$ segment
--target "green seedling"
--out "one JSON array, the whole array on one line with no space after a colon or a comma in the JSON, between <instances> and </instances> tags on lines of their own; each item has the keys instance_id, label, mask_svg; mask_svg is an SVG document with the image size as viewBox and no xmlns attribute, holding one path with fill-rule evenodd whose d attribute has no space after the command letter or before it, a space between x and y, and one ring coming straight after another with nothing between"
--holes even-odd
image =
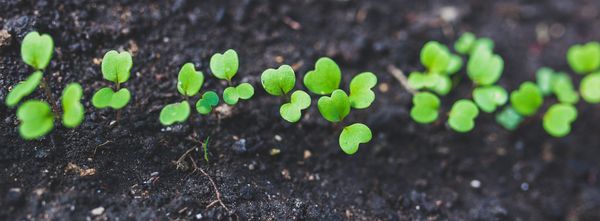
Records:
<instances>
[{"instance_id":1,"label":"green seedling","mask_svg":"<svg viewBox=\"0 0 600 221\"><path fill-rule=\"evenodd\" d=\"M537 85L531 82L524 82L518 90L512 92L510 96L510 100L511 104L515 111L521 115L526 116L530 116L534 115L542 104L543 100L542 94L540 90Z\"/></svg>"},{"instance_id":2,"label":"green seedling","mask_svg":"<svg viewBox=\"0 0 600 221\"><path fill-rule=\"evenodd\" d=\"M431 93L427 92L420 92L413 96L412 102L413 100L413 106L410 113L412 119L419 123L425 124L433 122L438 119L440 105L441 103L439 98L435 95Z\"/></svg>"},{"instance_id":3,"label":"green seedling","mask_svg":"<svg viewBox=\"0 0 600 221\"><path fill-rule=\"evenodd\" d=\"M37 70L44 70L49 63L52 57L54 49L54 44L53 40L50 35L44 34L41 35L37 32L30 32L24 37L21 47L21 53L23 61Z\"/></svg>"},{"instance_id":4,"label":"green seedling","mask_svg":"<svg viewBox=\"0 0 600 221\"><path fill-rule=\"evenodd\" d=\"M483 49L487 50L492 51L494 47L494 41L488 38L479 38L479 39L473 34L469 32L464 32L459 39L455 42L454 47L457 52L464 55L469 54L471 54L478 50Z\"/></svg>"},{"instance_id":5,"label":"green seedling","mask_svg":"<svg viewBox=\"0 0 600 221\"><path fill-rule=\"evenodd\" d=\"M160 122L164 125L171 125L175 123L185 122L189 116L191 111L190 110L190 105L187 101L184 101L167 105L161 110L159 118Z\"/></svg>"},{"instance_id":6,"label":"green seedling","mask_svg":"<svg viewBox=\"0 0 600 221\"><path fill-rule=\"evenodd\" d=\"M311 100L310 96L305 92L300 90L296 90L291 96L290 102L283 104L280 108L280 114L282 118L291 123L294 123L300 120L302 110L307 109L311 104Z\"/></svg>"},{"instance_id":7,"label":"green seedling","mask_svg":"<svg viewBox=\"0 0 600 221\"><path fill-rule=\"evenodd\" d=\"M118 52L114 50L110 50L104 55L101 66L102 75L104 79L113 82L115 85L115 90L110 87L106 87L102 88L95 93L92 98L92 104L97 108L111 108L117 110L116 115L116 120L118 123L120 116L120 109L126 106L131 98L131 92L126 88L121 88L121 84L126 82L130 77L130 72L133 64L131 55L127 52Z\"/></svg>"},{"instance_id":8,"label":"green seedling","mask_svg":"<svg viewBox=\"0 0 600 221\"><path fill-rule=\"evenodd\" d=\"M64 90L61 98L63 111L63 115L62 119L63 121L63 125L69 128L73 128L80 125L84 118L84 108L81 103L81 99L83 95L83 90L80 84L74 83L70 83Z\"/></svg>"},{"instance_id":9,"label":"green seedling","mask_svg":"<svg viewBox=\"0 0 600 221\"><path fill-rule=\"evenodd\" d=\"M600 43L596 42L588 42L590 43L579 45L575 45L569 48L567 55L567 60L572 69L577 73L582 74L587 74L595 71L600 68Z\"/></svg>"},{"instance_id":10,"label":"green seedling","mask_svg":"<svg viewBox=\"0 0 600 221\"><path fill-rule=\"evenodd\" d=\"M356 123L346 127L343 129L339 138L339 142L340 146L345 153L349 155L356 153L358 149L360 144L364 143L368 143L372 138L372 133L370 129L365 125L360 123Z\"/></svg>"},{"instance_id":11,"label":"green seedling","mask_svg":"<svg viewBox=\"0 0 600 221\"><path fill-rule=\"evenodd\" d=\"M539 69L536 73L536 82L541 92L544 96L546 96L550 95L553 91L553 85L554 79L556 75L555 71L549 68L545 67Z\"/></svg>"},{"instance_id":12,"label":"green seedling","mask_svg":"<svg viewBox=\"0 0 600 221\"><path fill-rule=\"evenodd\" d=\"M474 128L475 124L475 119L478 115L479 111L476 105L470 100L463 99L458 101L453 105L449 114L448 125L454 130L461 133L465 133L470 131Z\"/></svg>"},{"instance_id":13,"label":"green seedling","mask_svg":"<svg viewBox=\"0 0 600 221\"><path fill-rule=\"evenodd\" d=\"M230 105L234 105L238 103L239 99L241 99L246 100L251 98L254 94L254 90L253 86L248 83L243 83L235 87L228 87L224 90L223 94L223 98L224 102Z\"/></svg>"},{"instance_id":14,"label":"green seedling","mask_svg":"<svg viewBox=\"0 0 600 221\"><path fill-rule=\"evenodd\" d=\"M523 120L523 117L516 111L510 106L508 106L496 115L496 121L507 130L515 130Z\"/></svg>"},{"instance_id":15,"label":"green seedling","mask_svg":"<svg viewBox=\"0 0 600 221\"><path fill-rule=\"evenodd\" d=\"M159 118L160 122L164 125L170 125L177 123L185 122L189 117L191 110L188 100L189 98L198 94L204 83L204 74L200 71L196 71L193 63L187 63L183 65L178 74L177 91L184 97L183 101L167 105L161 110ZM207 114L211 112L212 108L218 104L219 99L215 92L210 91L205 93L202 97L196 104L196 110L201 114Z\"/></svg>"},{"instance_id":16,"label":"green seedling","mask_svg":"<svg viewBox=\"0 0 600 221\"><path fill-rule=\"evenodd\" d=\"M543 121L543 126L546 132L555 137L561 137L565 136L570 133L571 129L571 124L577 117L577 110L573 105L569 104L553 104L549 109L544 116Z\"/></svg>"},{"instance_id":17,"label":"green seedling","mask_svg":"<svg viewBox=\"0 0 600 221\"><path fill-rule=\"evenodd\" d=\"M462 59L458 56L451 54L447 47L440 43L435 41L430 41L424 45L420 53L420 60L422 64L426 67L429 73L435 73L439 74L450 75L456 73L462 66Z\"/></svg>"},{"instance_id":18,"label":"green seedling","mask_svg":"<svg viewBox=\"0 0 600 221\"><path fill-rule=\"evenodd\" d=\"M254 94L254 89L252 85L248 83L243 83L239 85L235 86L232 85L232 79L237 73L239 66L239 62L238 55L236 51L232 49L228 49L227 51L222 54L220 53L216 53L211 57L210 62L210 68L214 76L219 79L227 81L229 85L223 92L223 101L229 105L233 105L237 104L240 99L245 100L250 99Z\"/></svg>"},{"instance_id":19,"label":"green seedling","mask_svg":"<svg viewBox=\"0 0 600 221\"><path fill-rule=\"evenodd\" d=\"M335 89L332 93L330 97L324 96L319 99L317 105L320 112L325 119L331 122L337 123L343 120L350 112L351 107L350 100L348 96L344 91L340 89Z\"/></svg>"},{"instance_id":20,"label":"green seedling","mask_svg":"<svg viewBox=\"0 0 600 221\"><path fill-rule=\"evenodd\" d=\"M264 89L270 94L274 96L288 96L288 93L295 87L296 79L295 73L291 66L287 65L283 65L276 69L266 69L261 75L261 82ZM299 90L292 93L291 98L289 98L289 103L284 103L280 108L280 114L283 119L291 123L294 123L300 120L302 114L302 110L307 109L311 104L311 98L306 92Z\"/></svg>"},{"instance_id":21,"label":"green seedling","mask_svg":"<svg viewBox=\"0 0 600 221\"><path fill-rule=\"evenodd\" d=\"M499 86L485 86L476 88L473 92L473 99L478 106L483 111L487 113L491 113L495 111L498 107L503 105L507 102L508 98L507 93L505 89Z\"/></svg>"},{"instance_id":22,"label":"green seedling","mask_svg":"<svg viewBox=\"0 0 600 221\"><path fill-rule=\"evenodd\" d=\"M97 108L104 108L109 107L113 109L120 109L127 105L131 97L130 91L125 88L120 89L115 93L111 88L105 87L96 92L92 98L92 104Z\"/></svg>"},{"instance_id":23,"label":"green seedling","mask_svg":"<svg viewBox=\"0 0 600 221\"><path fill-rule=\"evenodd\" d=\"M308 72L304 77L303 83L307 87L309 91L319 95L327 95L331 94L334 90L338 89L341 81L341 71L338 65L332 59L325 57L318 59L315 65L315 69Z\"/></svg>"},{"instance_id":24,"label":"green seedling","mask_svg":"<svg viewBox=\"0 0 600 221\"><path fill-rule=\"evenodd\" d=\"M6 105L10 107L14 107L20 101L25 97L32 93L37 88L41 81L43 77L43 73L40 71L36 71L25 80L19 83L11 90L6 98Z\"/></svg>"},{"instance_id":25,"label":"green seedling","mask_svg":"<svg viewBox=\"0 0 600 221\"><path fill-rule=\"evenodd\" d=\"M563 73L558 73L553 77L552 86L552 91L560 102L563 103L576 104L579 100L579 96L577 92L574 87L573 83L571 79L567 74Z\"/></svg>"},{"instance_id":26,"label":"green seedling","mask_svg":"<svg viewBox=\"0 0 600 221\"><path fill-rule=\"evenodd\" d=\"M440 95L447 95L452 88L452 81L449 76L445 75L437 74L431 74L425 73L413 72L408 76L408 81L411 86L417 90L426 89L430 90Z\"/></svg>"},{"instance_id":27,"label":"green seedling","mask_svg":"<svg viewBox=\"0 0 600 221\"><path fill-rule=\"evenodd\" d=\"M581 95L586 102L594 104L600 103L600 72L590 74L583 78L582 82L581 80L580 91Z\"/></svg>"},{"instance_id":28,"label":"green seedling","mask_svg":"<svg viewBox=\"0 0 600 221\"><path fill-rule=\"evenodd\" d=\"M17 117L20 121L19 130L20 134L24 139L29 140L35 139L41 137L45 135L51 131L54 125L54 117L51 109L49 104L43 101L37 100L30 100L23 103L17 110Z\"/></svg>"},{"instance_id":29,"label":"green seedling","mask_svg":"<svg viewBox=\"0 0 600 221\"><path fill-rule=\"evenodd\" d=\"M377 82L377 77L373 73L369 72L365 72L356 76L351 80L350 85L350 92L349 97L352 108L357 109L363 109L368 108L375 99L375 94L371 89L376 86Z\"/></svg>"},{"instance_id":30,"label":"green seedling","mask_svg":"<svg viewBox=\"0 0 600 221\"><path fill-rule=\"evenodd\" d=\"M219 98L216 92L212 91L208 91L203 94L202 98L198 100L196 104L196 108L197 112L203 115L208 115L212 110L219 102Z\"/></svg>"},{"instance_id":31,"label":"green seedling","mask_svg":"<svg viewBox=\"0 0 600 221\"><path fill-rule=\"evenodd\" d=\"M467 73L470 79L478 85L481 86L487 86L492 85L497 82L501 75L504 67L504 62L502 58L498 55L493 54L491 50L481 49L474 52L470 58L467 65Z\"/></svg>"}]
</instances>

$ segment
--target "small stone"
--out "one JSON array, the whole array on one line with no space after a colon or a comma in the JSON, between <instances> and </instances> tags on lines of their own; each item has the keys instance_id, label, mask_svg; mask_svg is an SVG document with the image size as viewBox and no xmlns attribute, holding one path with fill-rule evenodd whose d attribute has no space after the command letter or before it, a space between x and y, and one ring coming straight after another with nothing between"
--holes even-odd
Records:
<instances>
[{"instance_id":1,"label":"small stone","mask_svg":"<svg viewBox=\"0 0 600 221\"><path fill-rule=\"evenodd\" d=\"M273 156L277 155L281 153L281 150L277 148L272 148L269 153L272 157Z\"/></svg>"},{"instance_id":2,"label":"small stone","mask_svg":"<svg viewBox=\"0 0 600 221\"><path fill-rule=\"evenodd\" d=\"M246 141L246 140L242 138L242 139L237 140L232 146L233 151L236 153L241 154L247 152Z\"/></svg>"},{"instance_id":3,"label":"small stone","mask_svg":"<svg viewBox=\"0 0 600 221\"><path fill-rule=\"evenodd\" d=\"M304 160L305 160L311 157L312 155L312 153L308 150L304 150Z\"/></svg>"},{"instance_id":4,"label":"small stone","mask_svg":"<svg viewBox=\"0 0 600 221\"><path fill-rule=\"evenodd\" d=\"M19 202L23 199L23 194L21 188L12 188L7 192L6 197L6 202L10 204L15 204Z\"/></svg>"},{"instance_id":5,"label":"small stone","mask_svg":"<svg viewBox=\"0 0 600 221\"><path fill-rule=\"evenodd\" d=\"M199 220L203 218L203 215L200 213L199 213L195 215L195 219Z\"/></svg>"},{"instance_id":6,"label":"small stone","mask_svg":"<svg viewBox=\"0 0 600 221\"><path fill-rule=\"evenodd\" d=\"M98 207L96 208L92 210L91 209L91 214L95 216L98 216L103 214L105 210L105 208L103 207Z\"/></svg>"},{"instance_id":7,"label":"small stone","mask_svg":"<svg viewBox=\"0 0 600 221\"><path fill-rule=\"evenodd\" d=\"M473 188L477 189L481 187L481 182L478 180L473 180L470 182L470 186Z\"/></svg>"},{"instance_id":8,"label":"small stone","mask_svg":"<svg viewBox=\"0 0 600 221\"><path fill-rule=\"evenodd\" d=\"M11 35L9 34L7 30L3 29L1 30L0 31L0 47L2 47L8 45L10 42Z\"/></svg>"},{"instance_id":9,"label":"small stone","mask_svg":"<svg viewBox=\"0 0 600 221\"><path fill-rule=\"evenodd\" d=\"M279 142L282 141L282 137L280 135L276 135L275 134L274 139Z\"/></svg>"}]
</instances>

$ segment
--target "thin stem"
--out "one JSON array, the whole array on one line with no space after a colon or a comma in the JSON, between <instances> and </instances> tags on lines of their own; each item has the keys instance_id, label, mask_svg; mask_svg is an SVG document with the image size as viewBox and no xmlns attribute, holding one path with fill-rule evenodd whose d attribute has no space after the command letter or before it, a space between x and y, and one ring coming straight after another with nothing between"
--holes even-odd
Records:
<instances>
[{"instance_id":1,"label":"thin stem","mask_svg":"<svg viewBox=\"0 0 600 221\"><path fill-rule=\"evenodd\" d=\"M41 87L43 88L45 95L46 99L51 103L51 106L55 115L57 119L60 119L59 109L54 98L53 97L51 91L47 82L46 76L45 75L42 79L42 82Z\"/></svg>"},{"instance_id":2,"label":"thin stem","mask_svg":"<svg viewBox=\"0 0 600 221\"><path fill-rule=\"evenodd\" d=\"M406 90L414 96L417 92L417 90L415 89L410 85L406 76L402 71L395 66L393 65L388 65L388 72L394 76L401 84Z\"/></svg>"},{"instance_id":3,"label":"thin stem","mask_svg":"<svg viewBox=\"0 0 600 221\"><path fill-rule=\"evenodd\" d=\"M116 112L115 120L115 124L118 124L120 120L121 114L121 109L118 109ZM115 93L116 92L120 90L120 83L117 78L117 81Z\"/></svg>"}]
</instances>

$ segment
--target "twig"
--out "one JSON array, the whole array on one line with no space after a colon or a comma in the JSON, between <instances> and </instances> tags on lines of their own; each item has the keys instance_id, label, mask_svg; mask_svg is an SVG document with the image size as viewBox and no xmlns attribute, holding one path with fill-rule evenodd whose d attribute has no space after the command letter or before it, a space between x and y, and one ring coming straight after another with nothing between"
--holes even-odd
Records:
<instances>
[{"instance_id":1,"label":"twig","mask_svg":"<svg viewBox=\"0 0 600 221\"><path fill-rule=\"evenodd\" d=\"M393 65L388 65L387 68L389 73L396 78L405 89L414 96L417 92L417 90L416 90L411 86L410 85L406 76L402 71Z\"/></svg>"},{"instance_id":2,"label":"twig","mask_svg":"<svg viewBox=\"0 0 600 221\"><path fill-rule=\"evenodd\" d=\"M100 147L104 146L110 143L111 143L113 142L109 140L95 147L93 155L95 157L97 149Z\"/></svg>"},{"instance_id":3,"label":"twig","mask_svg":"<svg viewBox=\"0 0 600 221\"><path fill-rule=\"evenodd\" d=\"M217 199L209 204L206 208L209 208L218 203L229 213L230 213L230 211L223 202L221 198L221 194L216 184L210 175L205 171L202 168L198 167L194 159L190 156L189 156L194 168L194 172L198 170L199 171L206 177L207 177L212 185Z\"/></svg>"}]
</instances>

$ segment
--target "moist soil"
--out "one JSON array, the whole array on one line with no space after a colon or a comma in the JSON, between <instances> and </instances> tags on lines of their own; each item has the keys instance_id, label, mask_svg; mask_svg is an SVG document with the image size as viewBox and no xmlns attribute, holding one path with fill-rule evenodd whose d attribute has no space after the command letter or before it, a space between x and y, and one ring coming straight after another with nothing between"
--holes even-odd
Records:
<instances>
[{"instance_id":1,"label":"moist soil","mask_svg":"<svg viewBox=\"0 0 600 221\"><path fill-rule=\"evenodd\" d=\"M515 132L508 132L495 123L493 114L480 114L475 131L465 134L452 133L445 124L445 114L433 125L418 125L410 119L411 96L388 71L388 65L394 65L406 72L422 70L417 53L423 44L432 39L451 45L464 30L492 38L506 65L500 84L512 91L523 81L534 80L535 70L543 66L569 71L564 55L570 45L600 39L599 1L546 1L421 1L401 0L355 1L349 0L257 1L253 0L231 1L85 1L81 0L39 1L0 0L0 99L4 100L10 88L33 71L20 59L20 43L27 32L35 30L53 35L56 51L46 74L56 98L68 82L80 82L84 89L85 120L78 129L65 129L57 122L53 132L38 141L24 141L19 137L15 109L0 106L0 220L411 220L600 220L600 185L597 178L600 171L600 106L578 103L579 116L570 135L560 139L550 137L543 131L540 115L527 120ZM334 126L324 120L314 105L305 113L300 123L290 124L279 118L278 109L283 100L266 94L260 85L260 74L264 69L286 63L296 68L299 90L301 78L322 55L332 57L342 68L344 89L354 74L370 70L378 76L377 99L369 109L353 111L344 123ZM192 115L187 123L169 127L161 126L157 118L163 105L181 100L176 89L176 75L185 62L192 62L208 76L204 88L220 91L227 85L208 75L210 55L235 48L240 56L240 70L233 83L248 82L256 87L255 97L231 107L222 104L211 116ZM115 111L94 109L90 103L93 92L110 83L102 79L99 64L104 53L112 49L131 51L134 59L131 79L122 86L132 91L133 99L122 112L120 121L115 123ZM352 156L345 155L338 146L340 127L354 122L364 122L373 129L373 139ZM442 111L446 113L455 100L469 97L473 87L461 70L455 89L442 100ZM216 184L225 207L215 202L216 193L209 179L199 169L205 171ZM201 144L208 136L208 163L204 159ZM46 99L39 89L30 98ZM548 99L541 113L556 100ZM577 83L582 77L571 74Z\"/></svg>"}]
</instances>

